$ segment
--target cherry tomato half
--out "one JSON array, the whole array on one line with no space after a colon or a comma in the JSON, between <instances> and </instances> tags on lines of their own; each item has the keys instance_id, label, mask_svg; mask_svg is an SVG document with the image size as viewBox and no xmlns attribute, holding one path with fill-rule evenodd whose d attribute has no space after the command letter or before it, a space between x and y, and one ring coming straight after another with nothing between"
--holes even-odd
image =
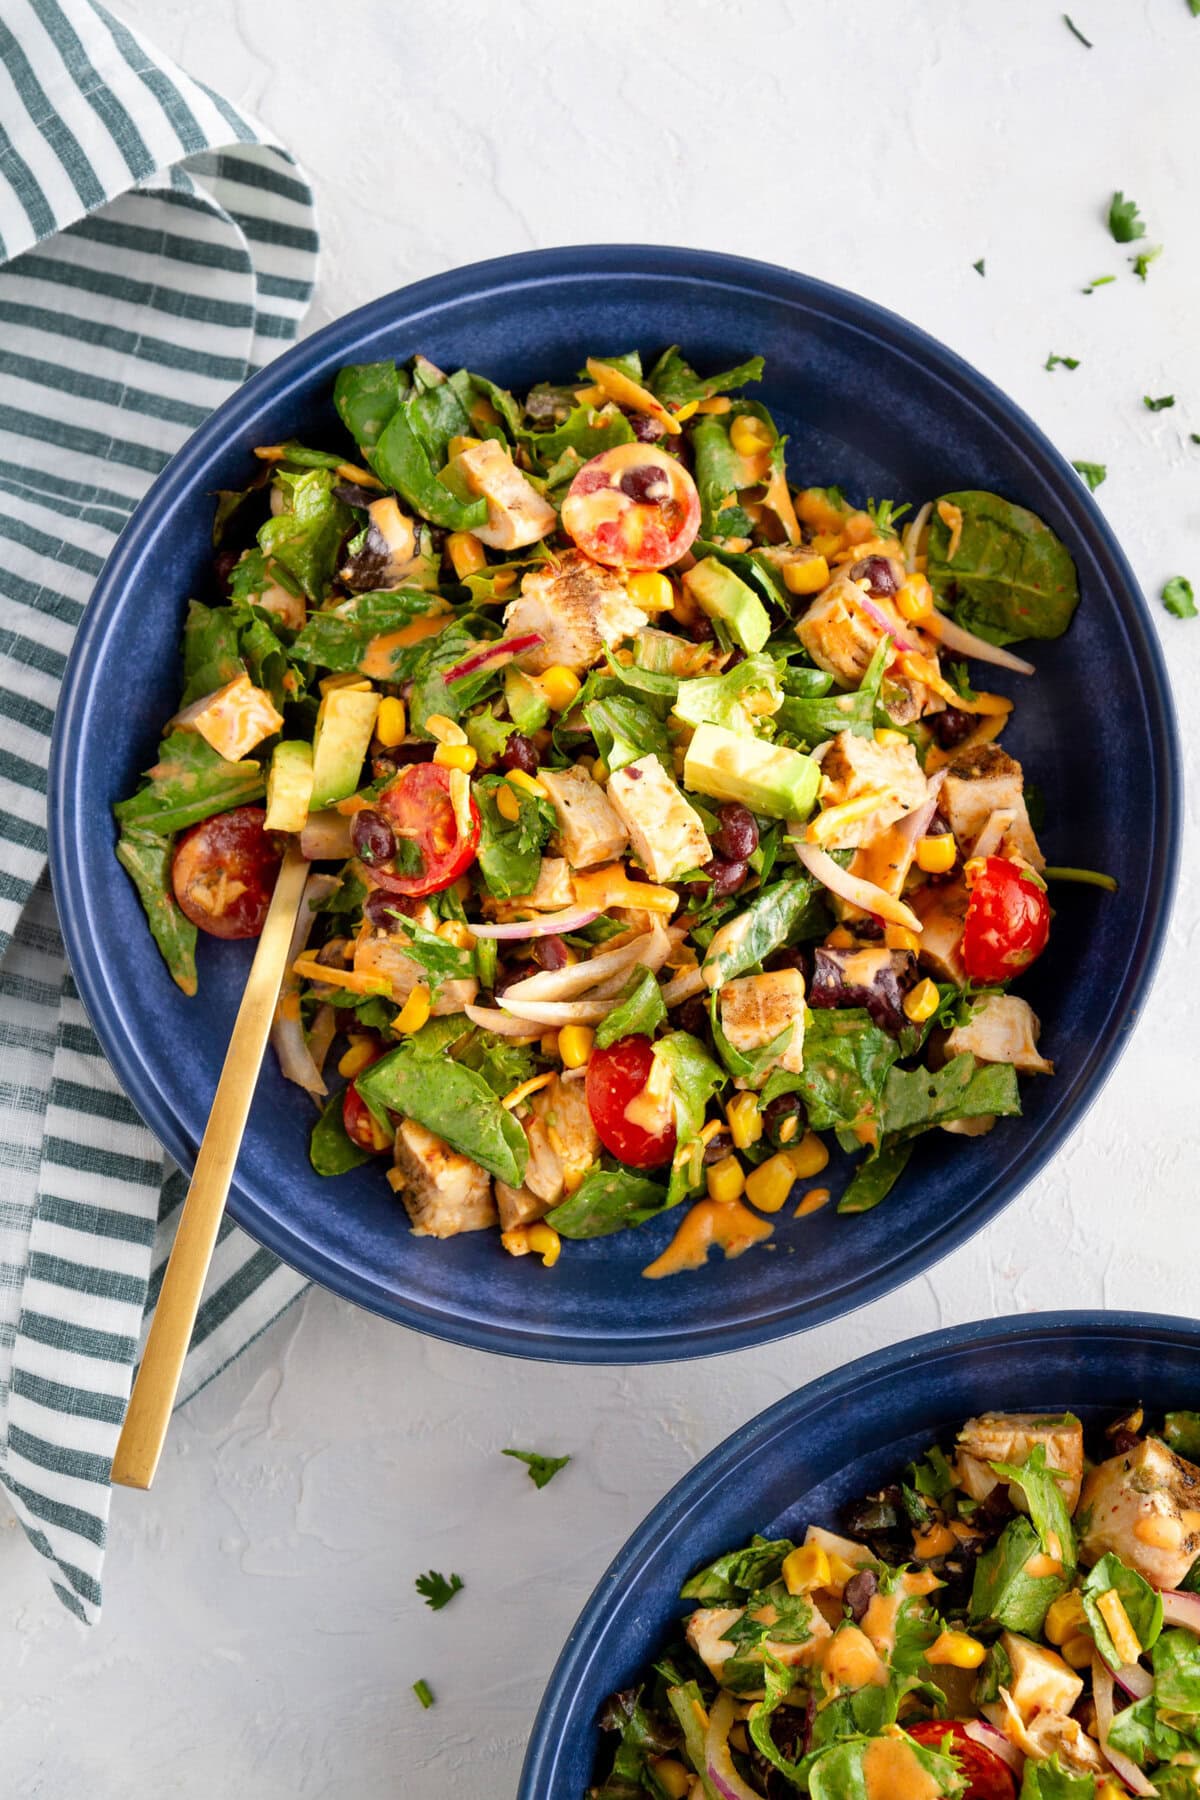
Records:
<instances>
[{"instance_id":1,"label":"cherry tomato half","mask_svg":"<svg viewBox=\"0 0 1200 1800\"><path fill-rule=\"evenodd\" d=\"M398 894L419 897L445 889L464 873L474 859L481 832L480 814L473 798L469 802L471 830L461 836L450 796L450 770L432 762L403 766L381 792L376 803L378 811L385 816L395 835L415 842L424 861L420 874L399 874L390 866L372 863L372 880Z\"/></svg>"},{"instance_id":2,"label":"cherry tomato half","mask_svg":"<svg viewBox=\"0 0 1200 1800\"><path fill-rule=\"evenodd\" d=\"M975 982L991 984L1009 981L1035 960L1047 946L1050 922L1050 905L1045 891L1035 878L1006 858L988 857L974 879L965 920L961 955L966 974Z\"/></svg>"},{"instance_id":3,"label":"cherry tomato half","mask_svg":"<svg viewBox=\"0 0 1200 1800\"><path fill-rule=\"evenodd\" d=\"M561 509L562 526L585 554L604 565L634 570L657 570L679 561L698 534L701 518L700 500L694 483L679 461L654 446L632 443L615 447L590 459L576 474Z\"/></svg>"},{"instance_id":4,"label":"cherry tomato half","mask_svg":"<svg viewBox=\"0 0 1200 1800\"><path fill-rule=\"evenodd\" d=\"M948 1734L952 1741L948 1747L967 1783L962 1800L1015 1800L1016 1784L1013 1772L999 1755L973 1740L960 1721L927 1720L905 1728L913 1739L929 1749L939 1751Z\"/></svg>"},{"instance_id":5,"label":"cherry tomato half","mask_svg":"<svg viewBox=\"0 0 1200 1800\"><path fill-rule=\"evenodd\" d=\"M625 1117L628 1105L643 1092L653 1064L653 1047L649 1037L634 1034L592 1054L587 1066L586 1100L600 1143L622 1162L636 1168L654 1168L672 1159L676 1142L676 1130L673 1120L665 1131L651 1132Z\"/></svg>"},{"instance_id":6,"label":"cherry tomato half","mask_svg":"<svg viewBox=\"0 0 1200 1800\"><path fill-rule=\"evenodd\" d=\"M172 884L179 906L189 920L206 933L224 939L247 939L261 934L283 854L276 834L264 832L265 809L247 804L197 824L181 835L175 848L172 865Z\"/></svg>"},{"instance_id":7,"label":"cherry tomato half","mask_svg":"<svg viewBox=\"0 0 1200 1800\"><path fill-rule=\"evenodd\" d=\"M392 1139L383 1141L381 1130L370 1111L358 1093L355 1082L351 1081L344 1090L342 1106L343 1125L351 1141L358 1147L372 1154L383 1154L392 1148ZM384 1045L378 1044L371 1058L371 1063L377 1061L384 1053Z\"/></svg>"}]
</instances>

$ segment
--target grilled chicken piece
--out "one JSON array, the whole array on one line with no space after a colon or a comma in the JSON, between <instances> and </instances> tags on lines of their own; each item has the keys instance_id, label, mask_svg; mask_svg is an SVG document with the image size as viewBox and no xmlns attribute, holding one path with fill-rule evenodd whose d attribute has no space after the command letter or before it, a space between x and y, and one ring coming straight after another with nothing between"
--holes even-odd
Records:
<instances>
[{"instance_id":1,"label":"grilled chicken piece","mask_svg":"<svg viewBox=\"0 0 1200 1800\"><path fill-rule=\"evenodd\" d=\"M579 673L602 658L602 649L634 634L648 623L648 615L630 600L623 585L614 573L573 550L528 571L523 578L520 595L505 611L505 625L509 635L539 632L544 643L516 658L520 667L534 675L554 666L565 666Z\"/></svg>"},{"instance_id":2,"label":"grilled chicken piece","mask_svg":"<svg viewBox=\"0 0 1200 1800\"><path fill-rule=\"evenodd\" d=\"M685 1634L689 1644L716 1679L720 1680L723 1667L737 1652L734 1644L724 1639L723 1635L745 1612L746 1608L700 1607L686 1621ZM809 1621L810 1637L801 1643L779 1643L767 1638L764 1648L789 1667L812 1666L831 1634L829 1625L816 1606L812 1604ZM743 1660L762 1660L762 1650L748 1654Z\"/></svg>"},{"instance_id":3,"label":"grilled chicken piece","mask_svg":"<svg viewBox=\"0 0 1200 1800\"><path fill-rule=\"evenodd\" d=\"M921 963L941 979L953 982L961 987L966 985L967 978L961 957L962 936L970 896L965 883L961 879L950 882L928 884L911 895L909 903L922 922L919 956Z\"/></svg>"},{"instance_id":4,"label":"grilled chicken piece","mask_svg":"<svg viewBox=\"0 0 1200 1800\"><path fill-rule=\"evenodd\" d=\"M705 866L713 854L701 819L654 754L649 754L613 773L608 782L608 797L627 830L632 849L654 883L671 882L687 871Z\"/></svg>"},{"instance_id":5,"label":"grilled chicken piece","mask_svg":"<svg viewBox=\"0 0 1200 1800\"><path fill-rule=\"evenodd\" d=\"M497 1181L496 1197L503 1229L538 1220L567 1196L569 1178L574 1178L574 1185L599 1155L600 1145L587 1104L585 1084L581 1081L565 1082L558 1077L531 1098L529 1115L521 1120L529 1145L529 1157L523 1186L517 1190Z\"/></svg>"},{"instance_id":6,"label":"grilled chicken piece","mask_svg":"<svg viewBox=\"0 0 1200 1800\"><path fill-rule=\"evenodd\" d=\"M1087 1521L1080 1540L1081 1559L1090 1565L1111 1550L1158 1589L1177 1589L1200 1552L1200 1469L1176 1454L1157 1439L1147 1438L1126 1454L1109 1459L1090 1471L1083 1484L1080 1516Z\"/></svg>"},{"instance_id":7,"label":"grilled chicken piece","mask_svg":"<svg viewBox=\"0 0 1200 1800\"><path fill-rule=\"evenodd\" d=\"M961 847L968 855L978 853L1000 855L1011 852L1040 872L1046 863L1031 826L1023 793L1022 766L996 743L961 748L950 758L938 803ZM985 850L977 851L977 843L995 814L1005 815L988 834Z\"/></svg>"},{"instance_id":8,"label":"grilled chicken piece","mask_svg":"<svg viewBox=\"0 0 1200 1800\"><path fill-rule=\"evenodd\" d=\"M493 439L487 439L463 451L452 460L451 467L462 475L471 493L487 500L488 516L486 524L474 528L474 535L491 548L507 551L527 546L540 540L557 527L558 519L553 508L518 469L504 448Z\"/></svg>"},{"instance_id":9,"label":"grilled chicken piece","mask_svg":"<svg viewBox=\"0 0 1200 1800\"><path fill-rule=\"evenodd\" d=\"M1041 1026L1034 1011L1022 997L1006 994L989 995L978 1007L968 1024L954 1027L946 1037L945 1050L947 1060L965 1051L971 1052L982 1063L1009 1063L1021 1073L1053 1074L1053 1064L1039 1054L1037 1044Z\"/></svg>"},{"instance_id":10,"label":"grilled chicken piece","mask_svg":"<svg viewBox=\"0 0 1200 1800\"><path fill-rule=\"evenodd\" d=\"M792 1032L772 1064L795 1074L803 1069L804 1003L805 988L803 976L798 969L786 969L734 979L720 988L721 1027L732 1048L744 1054L761 1050L790 1025ZM739 1077L734 1084L740 1088L763 1085L771 1069L764 1069L761 1077L750 1085Z\"/></svg>"},{"instance_id":11,"label":"grilled chicken piece","mask_svg":"<svg viewBox=\"0 0 1200 1800\"><path fill-rule=\"evenodd\" d=\"M1009 1657L1012 1672L1008 1688L1012 1700L1026 1725L1037 1714L1045 1712L1068 1714L1083 1691L1083 1681L1057 1653L1011 1631L1004 1631L999 1642Z\"/></svg>"},{"instance_id":12,"label":"grilled chicken piece","mask_svg":"<svg viewBox=\"0 0 1200 1800\"><path fill-rule=\"evenodd\" d=\"M1020 1749L1037 1760L1045 1760L1056 1754L1062 1765L1072 1772L1106 1774L1108 1766L1094 1739L1089 1736L1077 1718L1056 1710L1038 1712L1019 1735L1012 1734Z\"/></svg>"},{"instance_id":13,"label":"grilled chicken piece","mask_svg":"<svg viewBox=\"0 0 1200 1800\"><path fill-rule=\"evenodd\" d=\"M1073 1511L1079 1498L1083 1464L1083 1439L1081 1422L1072 1415L1003 1414L988 1413L966 1421L958 1436L957 1478L971 1497L982 1502L1001 1481L988 1466L994 1461L1017 1465L1024 1463L1039 1443L1045 1446L1047 1466L1055 1472L1069 1511ZM1029 1510L1019 1489L1010 1484L1010 1497L1020 1510Z\"/></svg>"},{"instance_id":14,"label":"grilled chicken piece","mask_svg":"<svg viewBox=\"0 0 1200 1800\"><path fill-rule=\"evenodd\" d=\"M845 574L839 574L817 597L796 626L797 635L815 664L848 689L858 687L884 633L883 628L865 607L863 590ZM887 616L891 616L887 602L872 602ZM897 619L896 628L902 636L906 632Z\"/></svg>"},{"instance_id":15,"label":"grilled chicken piece","mask_svg":"<svg viewBox=\"0 0 1200 1800\"><path fill-rule=\"evenodd\" d=\"M558 821L557 846L572 869L586 869L619 857L628 843L628 831L601 785L583 768L575 766L564 770L541 770L538 775L555 809Z\"/></svg>"},{"instance_id":16,"label":"grilled chicken piece","mask_svg":"<svg viewBox=\"0 0 1200 1800\"><path fill-rule=\"evenodd\" d=\"M879 744L874 739L843 730L832 741L821 763L821 804L827 808L878 796L878 804L820 840L829 851L870 844L904 815L923 805L928 787L911 742Z\"/></svg>"},{"instance_id":17,"label":"grilled chicken piece","mask_svg":"<svg viewBox=\"0 0 1200 1800\"><path fill-rule=\"evenodd\" d=\"M356 973L382 977L390 983L392 998L401 1006L418 983L429 981L425 969L405 953L405 945L411 941L400 926L393 932L377 929L365 918L355 945L353 966ZM448 1016L462 1012L464 1007L475 1002L479 989L478 981L473 977L443 982L432 997L431 1016ZM417 921L427 929L433 929L438 922L430 909L424 909Z\"/></svg>"},{"instance_id":18,"label":"grilled chicken piece","mask_svg":"<svg viewBox=\"0 0 1200 1800\"><path fill-rule=\"evenodd\" d=\"M496 1225L498 1217L493 1201L491 1180L486 1171L414 1120L406 1119L399 1124L395 1142L395 1169L402 1179L397 1189L409 1215L414 1235L443 1238Z\"/></svg>"}]
</instances>

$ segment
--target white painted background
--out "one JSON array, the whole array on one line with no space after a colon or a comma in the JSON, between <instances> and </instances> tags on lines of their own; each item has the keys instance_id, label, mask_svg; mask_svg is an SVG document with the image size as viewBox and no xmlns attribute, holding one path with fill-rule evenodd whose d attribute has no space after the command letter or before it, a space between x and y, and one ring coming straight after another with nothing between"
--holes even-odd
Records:
<instances>
[{"instance_id":1,"label":"white painted background","mask_svg":"<svg viewBox=\"0 0 1200 1800\"><path fill-rule=\"evenodd\" d=\"M123 11L191 71L270 123L306 166L319 194L325 259L313 327L388 289L470 259L554 243L643 239L745 252L843 283L909 316L966 356L1028 408L1069 457L1108 462L1101 498L1145 585L1173 674L1193 777L1200 726L1200 620L1179 624L1156 606L1162 579L1200 564L1200 365L1196 115L1200 28L1184 0L1068 0L1095 49L1074 42L1052 0L690 0L641 1L485 0L124 0ZM1167 956L1140 1032L1098 1105L1059 1159L998 1222L931 1274L841 1324L757 1352L645 1371L521 1365L423 1341L315 1292L177 1419L153 1496L116 1495L103 1624L89 1634L65 1614L0 1500L0 1794L49 1800L237 1797L241 1800L508 1800L533 1711L562 1639L610 1556L661 1492L738 1423L818 1372L904 1335L994 1312L1069 1305L1190 1311L1200 1242L1195 1037L1198 879L1193 785L1190 848ZM1142 287L1102 223L1114 186L1135 196L1165 254ZM573 1464L542 1494L497 1450L510 1442L572 1452ZM429 1566L462 1572L467 1590L440 1616L418 1602L411 1579ZM420 1675L438 1692L437 1709L423 1714L409 1691ZM1042 371L1048 350L1080 357L1076 373ZM1176 409L1151 416L1140 396L1169 392ZM1086 280L1109 271L1120 281L1085 299Z\"/></svg>"}]
</instances>

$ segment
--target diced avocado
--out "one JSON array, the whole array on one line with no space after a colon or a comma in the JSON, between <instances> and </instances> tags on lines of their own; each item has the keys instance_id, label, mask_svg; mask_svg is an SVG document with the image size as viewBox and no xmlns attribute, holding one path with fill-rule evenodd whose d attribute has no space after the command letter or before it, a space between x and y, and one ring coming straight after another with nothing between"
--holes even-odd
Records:
<instances>
[{"instance_id":1,"label":"diced avocado","mask_svg":"<svg viewBox=\"0 0 1200 1800\"><path fill-rule=\"evenodd\" d=\"M549 705L540 687L512 663L504 671L505 698L511 718L520 732L527 736L545 726L549 717Z\"/></svg>"},{"instance_id":2,"label":"diced avocado","mask_svg":"<svg viewBox=\"0 0 1200 1800\"><path fill-rule=\"evenodd\" d=\"M302 832L307 820L314 778L312 746L300 739L280 742L274 751L267 781L265 829L293 832Z\"/></svg>"},{"instance_id":3,"label":"diced avocado","mask_svg":"<svg viewBox=\"0 0 1200 1800\"><path fill-rule=\"evenodd\" d=\"M740 802L759 814L793 820L807 818L815 802L820 776L818 766L802 752L742 735L717 725L703 724L696 730L685 756L684 786L716 800Z\"/></svg>"},{"instance_id":4,"label":"diced avocado","mask_svg":"<svg viewBox=\"0 0 1200 1800\"><path fill-rule=\"evenodd\" d=\"M330 689L320 703L313 744L313 785L309 803L313 810L325 807L353 793L357 787L379 707L380 697L374 690L341 687Z\"/></svg>"},{"instance_id":5,"label":"diced avocado","mask_svg":"<svg viewBox=\"0 0 1200 1800\"><path fill-rule=\"evenodd\" d=\"M707 616L722 621L733 641L749 654L762 650L770 635L770 619L765 606L753 590L715 556L707 556L684 574L683 584L689 595Z\"/></svg>"}]
</instances>

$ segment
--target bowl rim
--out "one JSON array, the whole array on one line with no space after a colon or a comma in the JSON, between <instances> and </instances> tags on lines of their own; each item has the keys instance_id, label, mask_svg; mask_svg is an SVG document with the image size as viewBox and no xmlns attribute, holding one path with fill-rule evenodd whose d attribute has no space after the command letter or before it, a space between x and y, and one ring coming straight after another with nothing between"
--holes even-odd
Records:
<instances>
[{"instance_id":1,"label":"bowl rim","mask_svg":"<svg viewBox=\"0 0 1200 1800\"><path fill-rule=\"evenodd\" d=\"M610 1598L639 1581L665 1539L682 1531L695 1512L710 1507L714 1490L747 1468L798 1429L810 1413L841 1401L849 1403L860 1386L883 1375L901 1382L908 1371L944 1355L1054 1342L1085 1346L1097 1340L1159 1342L1192 1349L1200 1361L1200 1321L1176 1315L1082 1310L1007 1315L993 1320L977 1320L900 1341L841 1365L786 1395L736 1429L680 1478L644 1517L603 1572L575 1622L550 1673L533 1723L515 1800L544 1800L557 1795L555 1761L570 1729L578 1725L570 1719L574 1697L594 1660L604 1650L611 1613Z\"/></svg>"},{"instance_id":2,"label":"bowl rim","mask_svg":"<svg viewBox=\"0 0 1200 1800\"><path fill-rule=\"evenodd\" d=\"M331 1291L418 1331L463 1345L533 1359L608 1364L665 1361L730 1352L806 1330L846 1315L935 1265L993 1220L1057 1152L1097 1097L1127 1043L1162 954L1177 880L1181 832L1181 751L1165 660L1137 580L1111 528L1069 464L1029 416L979 371L920 328L870 300L781 266L727 253L648 245L598 244L529 251L458 267L378 297L290 347L227 398L170 460L131 515L95 584L65 670L51 745L48 785L50 867L60 919L79 995L120 1084L152 1132L186 1172L194 1161L194 1149L132 1035L119 1026L105 959L90 952L102 933L80 859L72 855L71 761L90 706L89 676L132 573L152 544L159 518L195 493L211 456L253 425L262 408L303 395L389 328L418 329L422 315L456 303L572 279L586 285L618 275L652 283L664 276L801 304L811 314L867 335L944 384L1006 436L1076 525L1109 588L1118 596L1149 724L1149 745L1158 799L1154 859L1147 865L1139 931L1125 981L1110 1010L1107 1030L1092 1046L1075 1077L1076 1094L1044 1126L1035 1151L981 1205L858 1280L854 1289L717 1328L692 1327L651 1338L615 1330L591 1336L436 1309L370 1275L347 1269L232 1183L229 1215L282 1261Z\"/></svg>"}]
</instances>

